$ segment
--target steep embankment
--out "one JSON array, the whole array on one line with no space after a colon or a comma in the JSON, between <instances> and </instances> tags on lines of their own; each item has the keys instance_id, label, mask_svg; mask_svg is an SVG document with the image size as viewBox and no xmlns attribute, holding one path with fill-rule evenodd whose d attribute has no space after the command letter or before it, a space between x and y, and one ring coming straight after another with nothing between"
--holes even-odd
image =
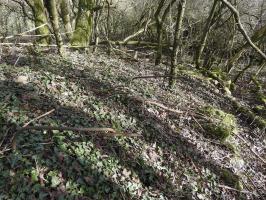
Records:
<instances>
[{"instance_id":1,"label":"steep embankment","mask_svg":"<svg viewBox=\"0 0 266 200\"><path fill-rule=\"evenodd\" d=\"M137 76L152 75L161 75L163 66L155 67L149 61L130 62L114 57L110 57L102 53L90 55L69 52L64 60L52 54L33 57L25 53L10 55L3 56L0 68L0 125L0 184L1 198L54 199L61 197L68 199L176 199L184 198L207 199L231 199L240 197L255 199L263 198L265 191L265 133L254 124L247 123L246 118L234 108L232 102L221 93L210 80L203 77L192 71L179 71L176 88L171 91L166 90L166 82L159 78L132 78ZM111 136L107 134L66 131L26 131L16 134L16 149L12 148L11 142L16 132L16 128L52 109L56 111L40 119L35 119L31 125L75 127L105 127L112 128L125 136ZM225 129L231 135L225 140L214 134L218 132L223 134Z\"/></svg>"}]
</instances>

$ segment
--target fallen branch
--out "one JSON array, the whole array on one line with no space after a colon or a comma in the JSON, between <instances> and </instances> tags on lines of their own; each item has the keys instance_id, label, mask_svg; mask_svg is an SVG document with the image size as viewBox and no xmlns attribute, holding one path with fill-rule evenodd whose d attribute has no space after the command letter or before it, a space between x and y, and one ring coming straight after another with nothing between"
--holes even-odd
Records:
<instances>
[{"instance_id":1,"label":"fallen branch","mask_svg":"<svg viewBox=\"0 0 266 200\"><path fill-rule=\"evenodd\" d=\"M129 54L121 50L116 48L112 48L113 51L116 51L127 56L129 58L135 61L139 61L138 60Z\"/></svg>"},{"instance_id":2,"label":"fallen branch","mask_svg":"<svg viewBox=\"0 0 266 200\"><path fill-rule=\"evenodd\" d=\"M131 81L138 79L143 79L158 78L168 78L172 75L148 75L146 76L137 76L132 78Z\"/></svg>"},{"instance_id":3,"label":"fallen branch","mask_svg":"<svg viewBox=\"0 0 266 200\"><path fill-rule=\"evenodd\" d=\"M111 44L116 45L142 45L151 46L155 47L159 45L157 43L142 41L128 41L126 42L122 41L109 41ZM108 41L106 40L102 40L104 41L99 41L99 44L108 44ZM170 45L166 44L163 44L164 47L168 47Z\"/></svg>"},{"instance_id":4,"label":"fallen branch","mask_svg":"<svg viewBox=\"0 0 266 200\"><path fill-rule=\"evenodd\" d=\"M50 114L56 110L54 109L51 110L31 120L23 125L22 128L26 128L27 126L33 122L46 116ZM12 149L16 149L16 140L17 132L15 132L12 137L11 139Z\"/></svg>"},{"instance_id":5,"label":"fallen branch","mask_svg":"<svg viewBox=\"0 0 266 200\"><path fill-rule=\"evenodd\" d=\"M54 112L56 110L54 109L51 110L33 119L26 123L21 127L25 128L26 127L33 122L42 118Z\"/></svg>"},{"instance_id":6,"label":"fallen branch","mask_svg":"<svg viewBox=\"0 0 266 200\"><path fill-rule=\"evenodd\" d=\"M166 106L162 104L155 101L149 100L143 99L145 98L138 97L134 97L137 101L141 101L141 102L156 106L161 108L167 111L172 112L179 115L179 114L183 114L184 112L182 111L173 109Z\"/></svg>"},{"instance_id":7,"label":"fallen branch","mask_svg":"<svg viewBox=\"0 0 266 200\"><path fill-rule=\"evenodd\" d=\"M256 190L260 197L261 196L262 197L263 196L254 182L249 175L250 174L245 173L245 175L251 183L253 186L255 190L256 188Z\"/></svg>"},{"instance_id":8,"label":"fallen branch","mask_svg":"<svg viewBox=\"0 0 266 200\"><path fill-rule=\"evenodd\" d=\"M123 41L109 41L109 44L107 40L104 41L99 41L97 46L104 45L112 44L113 45L140 45L152 47L156 47L157 45L157 44L150 42L134 41L130 41L126 43L123 43ZM48 47L57 47L57 45L55 44L49 44L51 45L43 44L25 43L18 43L6 42L2 42L4 43L0 43L0 47L1 45L4 46L14 45L21 46L31 46ZM87 47L81 46L74 46L62 45L62 47L67 48L83 48L81 49L87 48L93 46L95 46L96 45L92 43L91 45ZM166 47L167 47L167 44L163 45Z\"/></svg>"},{"instance_id":9,"label":"fallen branch","mask_svg":"<svg viewBox=\"0 0 266 200\"><path fill-rule=\"evenodd\" d=\"M43 44L27 43L13 43L9 42L11 43L0 43L0 46L8 46L12 45L17 46L29 46L44 47L57 47L57 45L56 44L52 44L46 45L48 44ZM89 47L79 46L74 46L62 45L62 47L67 48L80 48L85 49Z\"/></svg>"},{"instance_id":10,"label":"fallen branch","mask_svg":"<svg viewBox=\"0 0 266 200\"><path fill-rule=\"evenodd\" d=\"M46 23L44 24L43 24L39 26L24 32L18 34L5 37L1 37L0 39L9 39L17 36L21 36L29 32L31 32L40 28L48 24Z\"/></svg>"},{"instance_id":11,"label":"fallen branch","mask_svg":"<svg viewBox=\"0 0 266 200\"><path fill-rule=\"evenodd\" d=\"M111 128L87 128L69 127L64 127L46 126L25 126L27 127L22 127L17 130L17 133L22 132L29 130L38 130L42 131L45 130L50 131L54 130L63 131L71 131L84 132L88 133L95 132L103 132L107 133L112 136L139 136L135 134L128 134L120 133L115 130Z\"/></svg>"},{"instance_id":12,"label":"fallen branch","mask_svg":"<svg viewBox=\"0 0 266 200\"><path fill-rule=\"evenodd\" d=\"M125 44L130 40L135 37L141 34L146 31L147 28L156 24L155 22L151 22L151 23L146 24L146 26L138 30L138 31L131 35L127 37L123 40L123 44L124 42Z\"/></svg>"},{"instance_id":13,"label":"fallen branch","mask_svg":"<svg viewBox=\"0 0 266 200\"><path fill-rule=\"evenodd\" d=\"M15 36L26 37L41 37L52 36L56 34L54 34L50 33L52 34L48 34L34 35L23 35L25 34L21 35L21 34L14 35L15 38ZM69 31L71 32L59 33L61 35L65 35L69 33L73 33L75 31ZM10 38L6 38L4 39L8 39Z\"/></svg>"},{"instance_id":14,"label":"fallen branch","mask_svg":"<svg viewBox=\"0 0 266 200\"><path fill-rule=\"evenodd\" d=\"M236 138L237 136L241 141L242 139L242 141L250 150L255 156L265 164L266 164L266 161L256 152L255 152L245 139L240 136L236 134Z\"/></svg>"},{"instance_id":15,"label":"fallen branch","mask_svg":"<svg viewBox=\"0 0 266 200\"><path fill-rule=\"evenodd\" d=\"M220 185L219 183L218 187L230 190L242 193L247 194L251 194L257 196L253 193L245 190L240 190L224 185Z\"/></svg>"},{"instance_id":16,"label":"fallen branch","mask_svg":"<svg viewBox=\"0 0 266 200\"><path fill-rule=\"evenodd\" d=\"M157 102L153 101L146 100L145 103L149 103L148 104L157 106L167 111L172 112L176 114L182 114L183 112L179 110L177 110L164 106L164 105Z\"/></svg>"},{"instance_id":17,"label":"fallen branch","mask_svg":"<svg viewBox=\"0 0 266 200\"><path fill-rule=\"evenodd\" d=\"M47 47L54 47L58 46L54 44L49 45L43 44L26 43L14 43L8 42L6 43L0 43L0 46L7 46L11 45L20 46L32 46ZM64 47L68 47L69 46L63 45Z\"/></svg>"}]
</instances>

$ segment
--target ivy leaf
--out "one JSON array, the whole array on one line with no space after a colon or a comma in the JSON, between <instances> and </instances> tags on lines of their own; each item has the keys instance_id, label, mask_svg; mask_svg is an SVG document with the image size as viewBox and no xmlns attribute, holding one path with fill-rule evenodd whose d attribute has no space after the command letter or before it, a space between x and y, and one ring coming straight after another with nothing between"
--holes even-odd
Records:
<instances>
[{"instance_id":1,"label":"ivy leaf","mask_svg":"<svg viewBox=\"0 0 266 200\"><path fill-rule=\"evenodd\" d=\"M50 175L51 179L51 187L55 187L59 185L61 182L61 180L56 171L50 171L48 174L49 177Z\"/></svg>"},{"instance_id":2,"label":"ivy leaf","mask_svg":"<svg viewBox=\"0 0 266 200\"><path fill-rule=\"evenodd\" d=\"M31 172L31 178L33 182L37 182L38 180L38 173L34 168Z\"/></svg>"},{"instance_id":3,"label":"ivy leaf","mask_svg":"<svg viewBox=\"0 0 266 200\"><path fill-rule=\"evenodd\" d=\"M51 187L55 187L59 185L61 181L59 177L57 176L53 176L51 180Z\"/></svg>"}]
</instances>

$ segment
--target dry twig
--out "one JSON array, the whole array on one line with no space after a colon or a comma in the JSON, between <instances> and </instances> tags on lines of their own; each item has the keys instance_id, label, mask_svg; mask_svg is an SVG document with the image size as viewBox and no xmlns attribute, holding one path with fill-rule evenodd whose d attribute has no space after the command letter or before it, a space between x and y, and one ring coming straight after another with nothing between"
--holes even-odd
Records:
<instances>
[{"instance_id":1,"label":"dry twig","mask_svg":"<svg viewBox=\"0 0 266 200\"><path fill-rule=\"evenodd\" d=\"M248 146L248 147L253 154L260 160L265 164L266 164L266 161L256 152L255 152L245 139L241 137L241 136L236 134L236 138L237 137L241 140L242 140L243 143L247 146Z\"/></svg>"},{"instance_id":2,"label":"dry twig","mask_svg":"<svg viewBox=\"0 0 266 200\"><path fill-rule=\"evenodd\" d=\"M138 79L142 79L157 78L168 78L171 76L169 75L149 75L145 76L137 76L132 78L131 81Z\"/></svg>"},{"instance_id":3,"label":"dry twig","mask_svg":"<svg viewBox=\"0 0 266 200\"><path fill-rule=\"evenodd\" d=\"M218 187L223 188L229 190L235 191L241 193L247 194L251 194L255 196L257 196L253 193L245 190L239 190L228 186L219 184Z\"/></svg>"},{"instance_id":4,"label":"dry twig","mask_svg":"<svg viewBox=\"0 0 266 200\"><path fill-rule=\"evenodd\" d=\"M54 109L53 109L49 111L31 120L23 125L22 127L26 127L33 122L46 116L54 112L56 110Z\"/></svg>"},{"instance_id":5,"label":"dry twig","mask_svg":"<svg viewBox=\"0 0 266 200\"><path fill-rule=\"evenodd\" d=\"M172 112L176 114L183 114L183 111L177 110L167 107L164 105L160 103L154 101L146 100L143 102L150 104L150 105L154 105L159 107L167 111Z\"/></svg>"}]
</instances>

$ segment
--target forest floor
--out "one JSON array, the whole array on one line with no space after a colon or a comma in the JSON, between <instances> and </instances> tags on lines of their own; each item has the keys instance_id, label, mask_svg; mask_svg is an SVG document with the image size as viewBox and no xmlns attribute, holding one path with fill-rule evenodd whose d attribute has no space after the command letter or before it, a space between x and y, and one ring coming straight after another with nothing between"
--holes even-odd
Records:
<instances>
[{"instance_id":1,"label":"forest floor","mask_svg":"<svg viewBox=\"0 0 266 200\"><path fill-rule=\"evenodd\" d=\"M133 78L137 76L154 75L163 75L164 65L154 67L153 63L146 59L141 59L137 62L127 60L117 56L109 56L103 52L91 54L81 53L77 51L69 52L63 59L54 53L40 53L34 56L15 47L13 51L2 56L0 63L0 199L229 199L265 199L266 190L265 155L265 131L259 128L233 107L232 102L215 86L215 82L198 74L193 69L179 70L175 88L170 91L167 87L167 81L162 78ZM204 127L204 117L199 116L198 109L208 105L234 115L237 119L238 133L232 136L226 141L221 141L208 136ZM24 125L34 118L31 125L75 127L96 127L113 128L125 136L111 136L106 133L91 133L67 131L45 131L35 130L16 132L17 127ZM237 100L248 107L256 103L248 88L238 88L235 93ZM40 119L35 118L53 109L56 111Z\"/></svg>"}]
</instances>

